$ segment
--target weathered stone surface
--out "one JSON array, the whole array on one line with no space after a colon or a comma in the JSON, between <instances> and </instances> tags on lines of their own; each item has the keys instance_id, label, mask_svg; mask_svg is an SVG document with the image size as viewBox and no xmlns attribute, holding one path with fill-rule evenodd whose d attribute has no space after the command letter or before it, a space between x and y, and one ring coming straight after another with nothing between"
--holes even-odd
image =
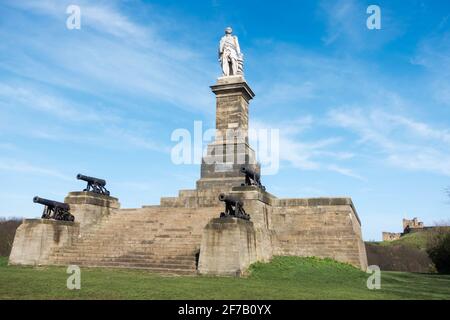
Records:
<instances>
[{"instance_id":1,"label":"weathered stone surface","mask_svg":"<svg viewBox=\"0 0 450 320\"><path fill-rule=\"evenodd\" d=\"M54 249L64 247L73 243L79 234L79 224L75 222L70 222L41 219L25 219L16 231L13 245L9 260L9 264L16 265L38 265L47 264L49 255Z\"/></svg>"},{"instance_id":2,"label":"weathered stone surface","mask_svg":"<svg viewBox=\"0 0 450 320\"><path fill-rule=\"evenodd\" d=\"M116 210L120 208L120 204L117 198L112 197L91 192L70 192L63 202L69 204L71 214L75 216L75 221L80 224L80 229L82 233L89 231L90 228L100 223L102 219L113 213Z\"/></svg>"},{"instance_id":3,"label":"weathered stone surface","mask_svg":"<svg viewBox=\"0 0 450 320\"><path fill-rule=\"evenodd\" d=\"M252 222L246 220L234 218L215 218L210 221L204 229L200 250L200 256L198 270L200 274L213 275L222 275L239 276L245 273L249 265L258 260L257 253L257 241L256 232Z\"/></svg>"},{"instance_id":4,"label":"weathered stone surface","mask_svg":"<svg viewBox=\"0 0 450 320\"><path fill-rule=\"evenodd\" d=\"M201 178L197 183L197 189L209 189L218 187L222 190L237 186L244 182L244 177L239 171L241 166L246 165L252 166L253 170L260 173L260 168L256 161L255 151L248 145L248 103L255 95L242 76L228 77L220 78L217 84L211 87L212 91L216 94L216 140L207 147L207 155L203 158L201 168Z\"/></svg>"},{"instance_id":5,"label":"weathered stone surface","mask_svg":"<svg viewBox=\"0 0 450 320\"><path fill-rule=\"evenodd\" d=\"M76 264L81 266L131 268L138 268L167 273L196 274L198 256L203 228L211 218L215 217L221 208L166 208L158 206L149 206L141 209L121 209L106 218L96 227L85 233L70 245L53 250L48 259L48 264L61 265Z\"/></svg>"},{"instance_id":6,"label":"weathered stone surface","mask_svg":"<svg viewBox=\"0 0 450 320\"><path fill-rule=\"evenodd\" d=\"M367 268L367 258L361 232L361 225L352 204L347 201L330 199L326 200L320 199L299 199L295 201L289 199L289 207L282 199L273 206L270 218L270 227L276 234L273 244L274 254L280 255L312 256L333 258L338 261L350 263L364 270ZM338 205L331 205L331 203L343 203Z\"/></svg>"}]
</instances>

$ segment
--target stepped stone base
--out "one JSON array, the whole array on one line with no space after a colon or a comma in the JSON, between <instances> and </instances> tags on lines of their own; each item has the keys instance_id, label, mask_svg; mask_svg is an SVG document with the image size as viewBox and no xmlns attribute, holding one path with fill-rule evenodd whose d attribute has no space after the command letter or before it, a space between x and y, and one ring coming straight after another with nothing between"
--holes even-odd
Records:
<instances>
[{"instance_id":1,"label":"stepped stone base","mask_svg":"<svg viewBox=\"0 0 450 320\"><path fill-rule=\"evenodd\" d=\"M162 198L160 206L148 206L136 209L112 209L100 219L95 219L96 223L86 224L84 232L80 224L48 220L27 220L17 231L9 264L28 264L69 265L133 268L139 268L168 273L196 274L198 270L203 273L228 275L245 272L247 264L254 261L268 261L274 255L312 256L325 257L352 264L364 270L368 267L359 219L350 198L279 199L272 195L255 187L233 187L229 193L242 199L246 211L251 217L252 232L243 221L234 222L235 231L231 232L221 240L214 240L212 231L218 222L217 217L224 208L217 199L215 190L182 190L177 198ZM226 250L225 241L237 236L233 251L240 246L249 250L248 257L220 254L221 250ZM230 257L231 261L222 263L222 270L211 257L218 254L223 258ZM252 236L252 240L246 240L237 234L237 229ZM215 242L218 247L210 247ZM94 210L93 215L99 213Z\"/></svg>"}]
</instances>

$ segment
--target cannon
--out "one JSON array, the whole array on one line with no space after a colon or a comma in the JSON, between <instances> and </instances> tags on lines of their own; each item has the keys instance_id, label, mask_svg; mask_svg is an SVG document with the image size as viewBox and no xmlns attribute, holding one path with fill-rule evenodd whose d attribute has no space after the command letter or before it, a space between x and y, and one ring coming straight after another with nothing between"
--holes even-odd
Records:
<instances>
[{"instance_id":1,"label":"cannon","mask_svg":"<svg viewBox=\"0 0 450 320\"><path fill-rule=\"evenodd\" d=\"M221 218L230 216L243 219L246 220L250 220L250 215L248 215L245 211L243 207L243 202L239 199L230 195L220 194L219 196L219 200L223 202L225 202L225 212L222 212L220 215Z\"/></svg>"},{"instance_id":2,"label":"cannon","mask_svg":"<svg viewBox=\"0 0 450 320\"><path fill-rule=\"evenodd\" d=\"M74 216L70 212L70 207L68 204L55 201L42 198L35 196L32 202L40 204L45 206L41 219L51 219L65 221L69 221L73 222L75 220Z\"/></svg>"},{"instance_id":3,"label":"cannon","mask_svg":"<svg viewBox=\"0 0 450 320\"><path fill-rule=\"evenodd\" d=\"M239 169L241 173L245 174L245 183L241 184L241 186L256 186L264 191L266 190L265 186L261 185L260 174L255 171L249 167L245 166L243 166Z\"/></svg>"},{"instance_id":4,"label":"cannon","mask_svg":"<svg viewBox=\"0 0 450 320\"><path fill-rule=\"evenodd\" d=\"M104 179L101 179L80 174L78 174L76 179L81 180L87 182L87 186L83 191L87 192L91 192L95 193L109 196L110 192L105 188L106 182Z\"/></svg>"}]
</instances>

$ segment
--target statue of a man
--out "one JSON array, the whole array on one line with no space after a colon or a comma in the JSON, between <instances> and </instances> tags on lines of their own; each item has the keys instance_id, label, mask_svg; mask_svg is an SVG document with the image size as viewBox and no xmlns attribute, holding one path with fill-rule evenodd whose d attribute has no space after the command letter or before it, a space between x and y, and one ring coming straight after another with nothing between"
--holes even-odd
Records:
<instances>
[{"instance_id":1,"label":"statue of a man","mask_svg":"<svg viewBox=\"0 0 450 320\"><path fill-rule=\"evenodd\" d=\"M219 48L219 61L221 65L224 76L237 75L243 75L243 55L240 50L237 36L232 35L232 28L228 26L225 30L225 35L221 38Z\"/></svg>"}]
</instances>

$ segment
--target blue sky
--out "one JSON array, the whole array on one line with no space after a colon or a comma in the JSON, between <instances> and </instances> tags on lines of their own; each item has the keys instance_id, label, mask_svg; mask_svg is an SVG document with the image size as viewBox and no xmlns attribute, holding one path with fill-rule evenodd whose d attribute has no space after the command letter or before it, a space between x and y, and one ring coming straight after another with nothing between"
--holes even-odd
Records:
<instances>
[{"instance_id":1,"label":"blue sky","mask_svg":"<svg viewBox=\"0 0 450 320\"><path fill-rule=\"evenodd\" d=\"M215 101L209 88L220 74L217 58L217 45L225 26L232 25L246 59L246 79L257 95L250 105L250 127L280 129L280 171L275 175L263 175L263 182L271 192L280 197L351 196L362 220L364 239L380 239L381 231L400 231L402 218L417 216L428 225L450 218L450 205L443 190L450 185L450 1L277 1L74 1L0 1L0 216L37 217L42 209L31 202L34 195L61 200L67 193L85 187L74 178L78 172L106 178L112 194L120 198L123 208L158 203L160 196L175 196L179 189L193 189L199 174L199 165L176 165L171 162L170 151L175 144L169 137L176 128L194 129L194 121L202 121L205 129L215 127ZM371 4L379 4L382 14L382 30L368 30L366 8ZM66 9L71 3L81 7L81 30L68 30Z\"/></svg>"}]
</instances>

